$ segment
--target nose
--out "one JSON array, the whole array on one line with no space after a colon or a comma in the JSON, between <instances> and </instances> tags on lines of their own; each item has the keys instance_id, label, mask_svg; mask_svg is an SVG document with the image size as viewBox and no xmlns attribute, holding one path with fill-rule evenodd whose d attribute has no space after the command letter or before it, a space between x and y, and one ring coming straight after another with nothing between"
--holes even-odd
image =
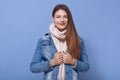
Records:
<instances>
[{"instance_id":1,"label":"nose","mask_svg":"<svg viewBox=\"0 0 120 80\"><path fill-rule=\"evenodd\" d=\"M64 21L64 18L61 18L60 21Z\"/></svg>"}]
</instances>

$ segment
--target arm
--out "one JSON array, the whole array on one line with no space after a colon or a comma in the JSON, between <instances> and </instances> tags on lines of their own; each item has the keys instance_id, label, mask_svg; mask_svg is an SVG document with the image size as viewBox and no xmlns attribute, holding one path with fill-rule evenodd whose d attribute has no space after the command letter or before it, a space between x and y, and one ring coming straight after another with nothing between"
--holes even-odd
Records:
<instances>
[{"instance_id":1,"label":"arm","mask_svg":"<svg viewBox=\"0 0 120 80\"><path fill-rule=\"evenodd\" d=\"M52 69L50 65L50 61L47 61L43 62L42 59L42 47L45 47L41 45L43 44L40 43L42 43L42 39L39 39L38 43L37 44L36 48L32 61L30 65L30 68L31 72L36 73L47 71L51 69Z\"/></svg>"},{"instance_id":2,"label":"arm","mask_svg":"<svg viewBox=\"0 0 120 80\"><path fill-rule=\"evenodd\" d=\"M77 59L76 62L76 64L72 67L78 71L84 72L89 70L88 55L87 57L85 46L84 41L85 40L81 39L81 52L80 59Z\"/></svg>"}]
</instances>

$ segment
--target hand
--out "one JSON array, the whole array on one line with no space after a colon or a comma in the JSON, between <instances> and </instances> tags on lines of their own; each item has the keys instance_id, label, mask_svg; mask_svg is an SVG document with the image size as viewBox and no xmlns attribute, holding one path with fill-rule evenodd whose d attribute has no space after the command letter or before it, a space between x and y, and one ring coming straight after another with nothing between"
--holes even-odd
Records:
<instances>
[{"instance_id":1,"label":"hand","mask_svg":"<svg viewBox=\"0 0 120 80\"><path fill-rule=\"evenodd\" d=\"M69 53L65 52L64 51L62 55L63 57L63 63L68 64L75 65L76 61L76 59L72 58L72 57Z\"/></svg>"},{"instance_id":2,"label":"hand","mask_svg":"<svg viewBox=\"0 0 120 80\"><path fill-rule=\"evenodd\" d=\"M63 61L61 52L56 52L53 58L50 62L51 67L52 66L58 65L62 63L63 63L62 59Z\"/></svg>"}]
</instances>

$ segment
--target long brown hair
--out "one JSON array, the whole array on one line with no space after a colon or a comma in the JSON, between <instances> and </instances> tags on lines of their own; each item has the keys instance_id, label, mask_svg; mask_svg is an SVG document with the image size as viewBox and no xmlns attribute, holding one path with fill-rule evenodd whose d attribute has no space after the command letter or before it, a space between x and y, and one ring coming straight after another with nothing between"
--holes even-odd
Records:
<instances>
[{"instance_id":1,"label":"long brown hair","mask_svg":"<svg viewBox=\"0 0 120 80\"><path fill-rule=\"evenodd\" d=\"M73 59L74 58L79 59L80 58L80 54L81 48L80 39L75 28L75 26L73 20L72 15L68 7L64 4L58 4L58 6L57 4L53 10L52 15L53 18L54 16L56 11L60 10L61 9L65 11L66 11L66 12L68 16L68 22L66 36L66 40L68 48L69 50L70 48L70 53Z\"/></svg>"}]
</instances>

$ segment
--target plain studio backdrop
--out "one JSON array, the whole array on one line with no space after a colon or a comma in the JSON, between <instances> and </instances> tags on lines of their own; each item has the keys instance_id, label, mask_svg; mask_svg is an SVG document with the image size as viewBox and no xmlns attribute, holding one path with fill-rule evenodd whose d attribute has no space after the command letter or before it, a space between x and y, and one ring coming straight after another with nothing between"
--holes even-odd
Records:
<instances>
[{"instance_id":1,"label":"plain studio backdrop","mask_svg":"<svg viewBox=\"0 0 120 80\"><path fill-rule=\"evenodd\" d=\"M87 53L89 57L90 68L88 72L80 73L81 80L120 80L120 27L120 0L69 0L71 1L65 0L0 0L0 80L42 80L43 73L31 73L30 70L30 63L32 59L37 42L40 36L49 31L49 26L52 21L52 17L51 14L53 9L55 5L59 3L63 3L67 5L70 9L72 13L74 21L78 34L84 39Z\"/></svg>"}]
</instances>

